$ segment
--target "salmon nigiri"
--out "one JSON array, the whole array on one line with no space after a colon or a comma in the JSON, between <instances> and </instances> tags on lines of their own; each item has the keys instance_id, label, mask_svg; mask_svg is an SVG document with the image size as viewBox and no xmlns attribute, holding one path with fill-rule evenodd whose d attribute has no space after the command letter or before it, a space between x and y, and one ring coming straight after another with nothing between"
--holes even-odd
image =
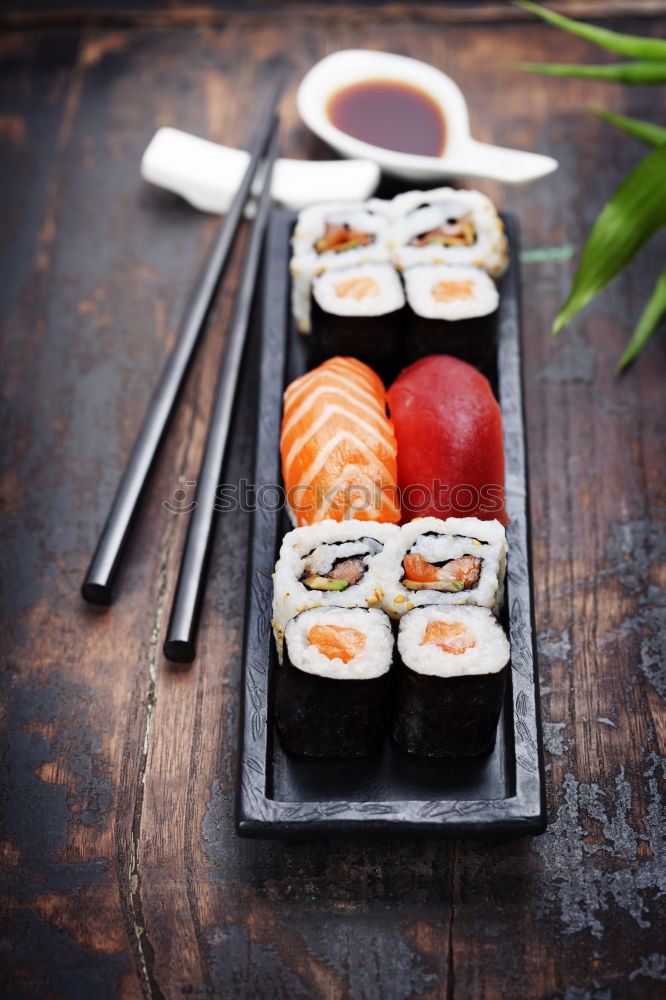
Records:
<instances>
[{"instance_id":1,"label":"salmon nigiri","mask_svg":"<svg viewBox=\"0 0 666 1000\"><path fill-rule=\"evenodd\" d=\"M325 519L342 520L351 518L395 523L401 519L397 488L396 440L386 412L386 393L382 381L370 367L353 358L335 357L292 382L285 391L281 441L282 470L289 506L298 527Z\"/></svg>"}]
</instances>

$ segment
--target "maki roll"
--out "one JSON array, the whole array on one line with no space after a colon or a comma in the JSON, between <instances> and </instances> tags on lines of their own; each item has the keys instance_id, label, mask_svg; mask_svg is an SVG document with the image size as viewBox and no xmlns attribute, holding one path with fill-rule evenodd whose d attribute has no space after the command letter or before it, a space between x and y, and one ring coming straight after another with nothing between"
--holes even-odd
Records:
<instances>
[{"instance_id":1,"label":"maki roll","mask_svg":"<svg viewBox=\"0 0 666 1000\"><path fill-rule=\"evenodd\" d=\"M300 211L292 237L292 250L294 258L315 252L318 258L317 271L329 266L345 266L367 259L367 253L374 253L385 247L389 221L393 213L393 202L375 198L364 202L332 202L310 206ZM348 264L340 265L336 262L341 254L348 255Z\"/></svg>"},{"instance_id":2,"label":"maki roll","mask_svg":"<svg viewBox=\"0 0 666 1000\"><path fill-rule=\"evenodd\" d=\"M408 268L404 273L407 301L414 316L410 323L410 334L405 342L409 360L414 361L432 354L444 353L458 357L478 367L487 375L494 375L496 364L496 324L494 314L499 306L499 294L495 284L485 271L475 267L434 264Z\"/></svg>"},{"instance_id":3,"label":"maki roll","mask_svg":"<svg viewBox=\"0 0 666 1000\"><path fill-rule=\"evenodd\" d=\"M494 748L497 726L503 701L507 665L510 654L509 643L501 627L488 609L468 606L456 607L427 606L410 611L400 621L397 644L397 672L391 731L396 742L409 753L430 757L466 757L489 753Z\"/></svg>"},{"instance_id":4,"label":"maki roll","mask_svg":"<svg viewBox=\"0 0 666 1000\"><path fill-rule=\"evenodd\" d=\"M504 529L498 521L483 521L477 518L450 518L443 520L434 517L417 518L402 526L398 535L388 543L382 564L383 609L393 617L398 618L415 607L426 605L474 605L488 608L498 613L502 605L506 564L506 542Z\"/></svg>"},{"instance_id":5,"label":"maki roll","mask_svg":"<svg viewBox=\"0 0 666 1000\"><path fill-rule=\"evenodd\" d=\"M389 673L393 652L393 637L389 619L378 609L324 607L307 610L290 620L286 627L284 662L276 668L275 682L277 727L283 745L288 752L313 757L361 757L373 752L381 745L385 732L389 692Z\"/></svg>"},{"instance_id":6,"label":"maki roll","mask_svg":"<svg viewBox=\"0 0 666 1000\"><path fill-rule=\"evenodd\" d=\"M405 298L400 278L391 264L381 262L363 264L350 268L326 271L314 279L312 287L313 302L312 319L312 348L315 361L321 361L337 354L352 355L385 373L396 368L401 340L401 321Z\"/></svg>"},{"instance_id":7,"label":"maki roll","mask_svg":"<svg viewBox=\"0 0 666 1000\"><path fill-rule=\"evenodd\" d=\"M394 217L391 229L390 245L394 261L401 270L425 264L442 264L471 266L483 269L492 277L497 279L503 274L508 263L508 247L503 224L493 204L485 195L473 190L458 190L446 187L429 191L412 191L396 197L393 204Z\"/></svg>"},{"instance_id":8,"label":"maki roll","mask_svg":"<svg viewBox=\"0 0 666 1000\"><path fill-rule=\"evenodd\" d=\"M496 312L499 302L499 294L497 288L486 272L476 267L441 265L424 265L407 269L404 274L408 304L418 317L451 323L484 317Z\"/></svg>"},{"instance_id":9,"label":"maki roll","mask_svg":"<svg viewBox=\"0 0 666 1000\"><path fill-rule=\"evenodd\" d=\"M292 239L292 257L290 263L292 282L292 311L300 333L309 333L311 329L310 308L311 285L314 278L325 271L351 267L363 263L389 261L388 236L389 223L385 213L377 207L380 203L377 199L370 207L364 204L336 204L312 206L302 211L299 215Z\"/></svg>"},{"instance_id":10,"label":"maki roll","mask_svg":"<svg viewBox=\"0 0 666 1000\"><path fill-rule=\"evenodd\" d=\"M386 543L400 533L396 525L359 521L322 521L317 524L295 529L284 537L274 575L273 626L278 653L281 658L286 624L298 614L309 608L332 606L344 608L372 607L380 604L383 594L382 588L384 553Z\"/></svg>"}]
</instances>

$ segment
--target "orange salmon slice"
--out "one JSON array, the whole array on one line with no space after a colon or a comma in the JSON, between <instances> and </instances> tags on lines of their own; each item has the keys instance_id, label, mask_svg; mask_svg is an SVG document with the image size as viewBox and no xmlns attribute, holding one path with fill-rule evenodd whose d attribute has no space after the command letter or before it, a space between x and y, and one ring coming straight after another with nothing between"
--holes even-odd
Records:
<instances>
[{"instance_id":1,"label":"orange salmon slice","mask_svg":"<svg viewBox=\"0 0 666 1000\"><path fill-rule=\"evenodd\" d=\"M445 652L456 655L462 654L468 649L477 646L473 635L462 623L456 622L449 623L440 621L435 621L428 625L422 645L430 643L438 645Z\"/></svg>"},{"instance_id":2,"label":"orange salmon slice","mask_svg":"<svg viewBox=\"0 0 666 1000\"><path fill-rule=\"evenodd\" d=\"M318 380L323 376L332 376L334 381L342 384L343 388L348 389L350 380L366 392L379 397L383 406L385 398L385 387L378 375L368 366L354 358L337 356L299 377L287 387L284 394L285 406L289 405L303 390L309 390L313 380Z\"/></svg>"},{"instance_id":3,"label":"orange salmon slice","mask_svg":"<svg viewBox=\"0 0 666 1000\"><path fill-rule=\"evenodd\" d=\"M416 582L435 582L439 580L439 567L433 566L416 553L407 553L404 558L403 563L405 574L407 578Z\"/></svg>"},{"instance_id":4,"label":"orange salmon slice","mask_svg":"<svg viewBox=\"0 0 666 1000\"><path fill-rule=\"evenodd\" d=\"M440 567L431 565L417 553L409 553L404 556L403 564L405 571L405 578L412 581L425 583L436 582L445 582L461 584L467 589L478 583L481 570L482 560L477 557L466 555L451 561Z\"/></svg>"},{"instance_id":5,"label":"orange salmon slice","mask_svg":"<svg viewBox=\"0 0 666 1000\"><path fill-rule=\"evenodd\" d=\"M333 625L316 625L311 628L308 634L308 640L317 648L320 653L330 659L339 658L346 664L363 651L366 641L366 636L361 631L351 628Z\"/></svg>"},{"instance_id":6,"label":"orange salmon slice","mask_svg":"<svg viewBox=\"0 0 666 1000\"><path fill-rule=\"evenodd\" d=\"M356 301L360 301L365 298L378 296L380 291L377 281L373 278L367 277L352 278L339 282L335 287L335 294L341 298L351 298Z\"/></svg>"},{"instance_id":7,"label":"orange salmon slice","mask_svg":"<svg viewBox=\"0 0 666 1000\"><path fill-rule=\"evenodd\" d=\"M438 282L432 287L431 291L433 299L439 303L446 303L457 300L465 300L469 299L473 296L474 284L473 280L469 279L455 281L451 280L443 280Z\"/></svg>"}]
</instances>

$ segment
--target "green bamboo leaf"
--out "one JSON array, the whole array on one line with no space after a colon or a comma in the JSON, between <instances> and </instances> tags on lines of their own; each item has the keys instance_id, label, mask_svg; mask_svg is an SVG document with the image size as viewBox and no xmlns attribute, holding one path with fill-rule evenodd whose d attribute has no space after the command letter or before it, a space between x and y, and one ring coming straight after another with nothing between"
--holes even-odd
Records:
<instances>
[{"instance_id":1,"label":"green bamboo leaf","mask_svg":"<svg viewBox=\"0 0 666 1000\"><path fill-rule=\"evenodd\" d=\"M654 124L649 122L615 114L604 110L591 108L590 111L598 117L621 129L646 144L655 147L666 143L666 128Z\"/></svg>"},{"instance_id":2,"label":"green bamboo leaf","mask_svg":"<svg viewBox=\"0 0 666 1000\"><path fill-rule=\"evenodd\" d=\"M536 14L544 20L571 33L587 40L605 49L625 56L642 60L666 60L666 41L619 33L565 17L528 0L513 0L517 5Z\"/></svg>"},{"instance_id":3,"label":"green bamboo leaf","mask_svg":"<svg viewBox=\"0 0 666 1000\"><path fill-rule=\"evenodd\" d=\"M587 78L610 82L615 82L638 85L643 84L657 84L666 82L666 61L662 62L628 62L603 65L586 65L541 63L523 62L516 64L516 68L528 72L532 72L555 77L568 77Z\"/></svg>"},{"instance_id":4,"label":"green bamboo leaf","mask_svg":"<svg viewBox=\"0 0 666 1000\"><path fill-rule=\"evenodd\" d=\"M618 365L618 370L622 370L632 363L651 337L666 314L666 267L658 279L652 294L645 307L630 341Z\"/></svg>"},{"instance_id":5,"label":"green bamboo leaf","mask_svg":"<svg viewBox=\"0 0 666 1000\"><path fill-rule=\"evenodd\" d=\"M648 154L624 180L601 211L586 242L568 297L555 319L552 332L556 334L575 314L595 297L625 266L642 246L666 225L666 145Z\"/></svg>"}]
</instances>

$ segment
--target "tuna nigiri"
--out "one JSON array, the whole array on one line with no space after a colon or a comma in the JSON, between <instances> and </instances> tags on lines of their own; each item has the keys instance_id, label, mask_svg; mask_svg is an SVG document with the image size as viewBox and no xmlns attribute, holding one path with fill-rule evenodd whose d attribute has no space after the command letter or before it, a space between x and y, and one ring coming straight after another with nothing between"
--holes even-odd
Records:
<instances>
[{"instance_id":1,"label":"tuna nigiri","mask_svg":"<svg viewBox=\"0 0 666 1000\"><path fill-rule=\"evenodd\" d=\"M500 409L487 379L475 368L463 361L444 355L435 355L420 360L403 371L388 391L389 409L398 445L398 476L404 520L422 516L450 517L477 517L483 520L497 519L505 526L508 522L504 501L504 457Z\"/></svg>"},{"instance_id":2,"label":"tuna nigiri","mask_svg":"<svg viewBox=\"0 0 666 1000\"><path fill-rule=\"evenodd\" d=\"M356 359L335 357L292 382L285 391L281 443L283 477L290 509L297 526L315 523L326 518L340 521L346 519L375 520L394 523L401 519L397 491L396 441L386 410L384 385L372 369Z\"/></svg>"}]
</instances>

